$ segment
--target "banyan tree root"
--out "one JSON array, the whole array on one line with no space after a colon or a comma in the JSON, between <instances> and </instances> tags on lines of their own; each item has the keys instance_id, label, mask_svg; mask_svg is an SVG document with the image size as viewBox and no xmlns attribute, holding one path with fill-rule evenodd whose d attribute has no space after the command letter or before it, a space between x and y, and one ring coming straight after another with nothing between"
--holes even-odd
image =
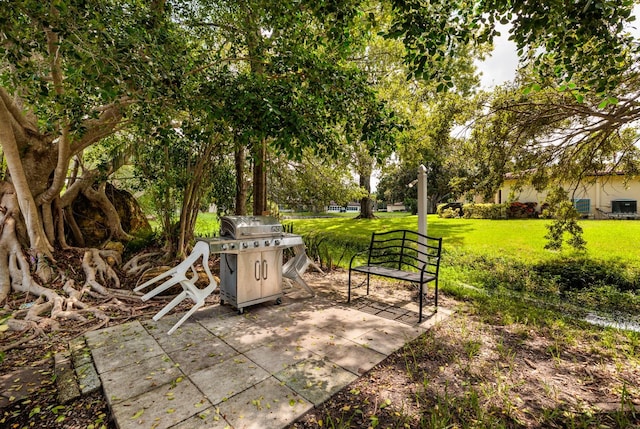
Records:
<instances>
[{"instance_id":1,"label":"banyan tree root","mask_svg":"<svg viewBox=\"0 0 640 429\"><path fill-rule=\"evenodd\" d=\"M115 288L120 288L120 281L117 275L110 265L105 262L99 250L95 249L92 249L85 251L82 263L82 266L86 277L85 286L88 286L92 290L103 297L109 296L109 292L103 283L110 281L114 284ZM99 278L102 283L98 282Z\"/></svg>"},{"instance_id":2,"label":"banyan tree root","mask_svg":"<svg viewBox=\"0 0 640 429\"><path fill-rule=\"evenodd\" d=\"M92 306L83 301L84 296L92 296L101 300L103 309L122 306L122 302L113 297L106 285L120 288L120 281L110 263L117 264L121 263L121 255L118 251L105 249L89 249L85 251L82 263L86 278L86 282L80 289L76 289L73 280L67 280L61 275L64 285L61 291L41 285L32 275L32 265L37 265L39 271L46 266L52 273L55 267L47 262L43 256L38 254L26 256L17 234L19 214L15 193L6 191L0 184L0 302L6 301L12 291L34 297L34 301L22 308L13 311L12 317L5 322L10 331L32 332L31 336L24 335L14 343L1 346L0 351L6 351L19 346L29 340L45 333L60 330L60 320L66 320L95 324L95 320L99 320L102 326L110 320L100 306Z\"/></svg>"},{"instance_id":3,"label":"banyan tree root","mask_svg":"<svg viewBox=\"0 0 640 429\"><path fill-rule=\"evenodd\" d=\"M151 252L147 253L142 253L132 258L126 263L123 265L122 269L129 275L136 275L140 274L145 270L152 266L152 260L148 260L141 264L139 263L143 260L154 258L157 256L162 255L162 252Z\"/></svg>"}]
</instances>

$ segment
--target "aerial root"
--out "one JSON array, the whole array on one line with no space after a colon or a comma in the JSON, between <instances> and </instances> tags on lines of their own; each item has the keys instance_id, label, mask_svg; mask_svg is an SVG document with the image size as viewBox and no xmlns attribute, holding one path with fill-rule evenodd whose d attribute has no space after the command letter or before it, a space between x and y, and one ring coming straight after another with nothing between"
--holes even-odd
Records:
<instances>
[{"instance_id":1,"label":"aerial root","mask_svg":"<svg viewBox=\"0 0 640 429\"><path fill-rule=\"evenodd\" d=\"M144 253L137 255L124 264L122 268L128 275L136 275L141 273L152 265L152 261L148 260L140 265L139 264L142 260L162 255L162 252L152 252L148 253Z\"/></svg>"}]
</instances>

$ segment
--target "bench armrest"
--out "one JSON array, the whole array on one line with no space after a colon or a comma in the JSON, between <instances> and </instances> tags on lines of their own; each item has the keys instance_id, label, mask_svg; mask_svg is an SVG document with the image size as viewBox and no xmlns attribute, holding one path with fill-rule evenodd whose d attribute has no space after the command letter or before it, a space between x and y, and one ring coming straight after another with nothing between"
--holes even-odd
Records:
<instances>
[{"instance_id":1,"label":"bench armrest","mask_svg":"<svg viewBox=\"0 0 640 429\"><path fill-rule=\"evenodd\" d=\"M363 251L357 252L351 257L349 265L349 269L351 270L353 263L356 258L356 257L360 256L364 254L368 254L369 252L369 250L368 249Z\"/></svg>"}]
</instances>

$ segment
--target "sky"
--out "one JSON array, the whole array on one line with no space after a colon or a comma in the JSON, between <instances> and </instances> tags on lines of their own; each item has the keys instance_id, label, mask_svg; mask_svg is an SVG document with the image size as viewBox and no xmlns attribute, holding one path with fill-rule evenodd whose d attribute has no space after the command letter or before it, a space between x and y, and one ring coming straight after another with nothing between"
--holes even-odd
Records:
<instances>
[{"instance_id":1,"label":"sky","mask_svg":"<svg viewBox=\"0 0 640 429\"><path fill-rule=\"evenodd\" d=\"M490 89L505 82L513 80L518 64L518 60L516 44L508 40L508 33L510 26L499 24L496 26L502 35L494 40L494 50L490 56L482 62L476 60L476 65L481 73L481 86L485 89ZM631 33L635 35L636 39L640 39L640 3L634 6L633 14L638 21L631 23L628 27Z\"/></svg>"},{"instance_id":2,"label":"sky","mask_svg":"<svg viewBox=\"0 0 640 429\"><path fill-rule=\"evenodd\" d=\"M491 55L483 61L476 61L476 65L481 73L481 86L485 89L490 89L505 82L515 79L515 74L518 64L518 59L516 46L513 42L508 40L508 26L504 25L498 24L498 29L501 35L494 40L494 49Z\"/></svg>"}]
</instances>

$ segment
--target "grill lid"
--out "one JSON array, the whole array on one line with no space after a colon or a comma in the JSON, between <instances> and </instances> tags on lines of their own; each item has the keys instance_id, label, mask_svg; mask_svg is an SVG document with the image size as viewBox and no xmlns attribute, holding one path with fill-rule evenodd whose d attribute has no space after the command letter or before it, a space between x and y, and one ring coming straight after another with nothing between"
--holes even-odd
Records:
<instances>
[{"instance_id":1,"label":"grill lid","mask_svg":"<svg viewBox=\"0 0 640 429\"><path fill-rule=\"evenodd\" d=\"M279 221L274 217L268 216L221 216L220 236L238 239L242 237L249 237L270 236L275 234L279 234L283 232L283 228Z\"/></svg>"}]
</instances>

